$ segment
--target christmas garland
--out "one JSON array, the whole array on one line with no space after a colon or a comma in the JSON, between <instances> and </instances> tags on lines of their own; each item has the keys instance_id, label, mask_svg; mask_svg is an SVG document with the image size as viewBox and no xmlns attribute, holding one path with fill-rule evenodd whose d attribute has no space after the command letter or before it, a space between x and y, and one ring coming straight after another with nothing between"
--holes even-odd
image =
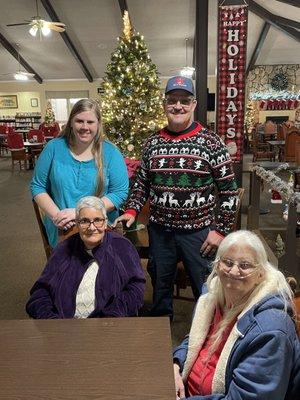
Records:
<instances>
[{"instance_id":1,"label":"christmas garland","mask_svg":"<svg viewBox=\"0 0 300 400\"><path fill-rule=\"evenodd\" d=\"M277 176L275 174L282 170L285 170L289 168L289 164L286 163L281 165L273 172L265 170L263 167L257 166L252 166L251 169L253 171L263 180L269 184L273 190L275 190L280 193L280 195L284 198L290 203L292 202L296 204L300 202L300 193L296 193L293 189L290 184L284 181Z\"/></svg>"}]
</instances>

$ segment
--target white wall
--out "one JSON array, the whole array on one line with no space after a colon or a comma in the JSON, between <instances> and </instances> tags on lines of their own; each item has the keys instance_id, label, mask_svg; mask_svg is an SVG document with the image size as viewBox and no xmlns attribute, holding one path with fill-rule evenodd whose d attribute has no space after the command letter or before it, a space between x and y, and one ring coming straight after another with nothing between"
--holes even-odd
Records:
<instances>
[{"instance_id":1,"label":"white wall","mask_svg":"<svg viewBox=\"0 0 300 400\"><path fill-rule=\"evenodd\" d=\"M13 116L18 112L41 112L43 120L46 108L46 100L45 91L56 91L89 90L89 97L96 99L98 96L97 89L100 85L100 81L96 81L92 83L85 81L50 81L40 84L36 82L15 82L0 83L0 95L15 94L18 98L18 109L0 109L0 117L4 116ZM38 107L31 107L30 100L32 98L38 98Z\"/></svg>"}]
</instances>

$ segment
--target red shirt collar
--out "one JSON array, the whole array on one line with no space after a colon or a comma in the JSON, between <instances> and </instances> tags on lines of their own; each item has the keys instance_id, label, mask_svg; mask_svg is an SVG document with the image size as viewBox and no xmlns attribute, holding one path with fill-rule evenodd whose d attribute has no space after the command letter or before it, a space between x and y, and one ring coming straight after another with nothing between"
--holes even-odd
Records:
<instances>
[{"instance_id":1,"label":"red shirt collar","mask_svg":"<svg viewBox=\"0 0 300 400\"><path fill-rule=\"evenodd\" d=\"M196 127L193 129L189 130L186 132L182 134L180 134L180 131L177 135L173 135L168 132L166 128L163 128L159 133L161 136L167 139L175 140L179 140L193 136L204 128L199 122L196 122Z\"/></svg>"}]
</instances>

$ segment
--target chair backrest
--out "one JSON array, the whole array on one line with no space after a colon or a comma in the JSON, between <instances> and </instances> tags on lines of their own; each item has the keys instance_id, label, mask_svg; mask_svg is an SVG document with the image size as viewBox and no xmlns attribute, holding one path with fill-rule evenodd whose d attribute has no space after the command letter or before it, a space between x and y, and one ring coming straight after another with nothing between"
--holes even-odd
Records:
<instances>
[{"instance_id":1,"label":"chair backrest","mask_svg":"<svg viewBox=\"0 0 300 400\"><path fill-rule=\"evenodd\" d=\"M35 129L31 129L28 133L27 136L28 140L32 140L33 138L36 142L40 143L43 143L45 139L44 140L44 135L42 131L42 130Z\"/></svg>"},{"instance_id":2,"label":"chair backrest","mask_svg":"<svg viewBox=\"0 0 300 400\"><path fill-rule=\"evenodd\" d=\"M286 136L286 130L283 126L283 124L280 124L278 125L277 140L285 140Z\"/></svg>"},{"instance_id":3,"label":"chair backrest","mask_svg":"<svg viewBox=\"0 0 300 400\"><path fill-rule=\"evenodd\" d=\"M17 133L12 133L7 136L7 141L9 149L13 150L22 149L24 148L24 144L22 135Z\"/></svg>"},{"instance_id":4,"label":"chair backrest","mask_svg":"<svg viewBox=\"0 0 300 400\"><path fill-rule=\"evenodd\" d=\"M8 125L7 130L8 135L12 134L17 133L15 130L15 128L11 126L9 126Z\"/></svg>"},{"instance_id":5,"label":"chair backrest","mask_svg":"<svg viewBox=\"0 0 300 400\"><path fill-rule=\"evenodd\" d=\"M46 231L45 227L43 223L43 217L44 215L42 211L34 200L32 200L33 206L41 235L47 259L50 257L52 251L52 247L50 245Z\"/></svg>"},{"instance_id":6,"label":"chair backrest","mask_svg":"<svg viewBox=\"0 0 300 400\"><path fill-rule=\"evenodd\" d=\"M44 250L47 258L48 260L53 250L49 242L46 230L43 221L45 214L33 199L32 201L35 214L38 224L42 239L44 248ZM78 232L78 230L77 226L75 226L67 231L65 231L59 230L58 237L59 237L59 241L62 241L66 239L74 234Z\"/></svg>"},{"instance_id":7,"label":"chair backrest","mask_svg":"<svg viewBox=\"0 0 300 400\"><path fill-rule=\"evenodd\" d=\"M56 121L55 123L50 125L45 125L47 124L43 123L40 125L40 129L41 129L44 135L44 136L55 137L59 134L60 130L59 124Z\"/></svg>"},{"instance_id":8,"label":"chair backrest","mask_svg":"<svg viewBox=\"0 0 300 400\"><path fill-rule=\"evenodd\" d=\"M7 129L6 125L0 125L0 134L7 134Z\"/></svg>"},{"instance_id":9,"label":"chair backrest","mask_svg":"<svg viewBox=\"0 0 300 400\"><path fill-rule=\"evenodd\" d=\"M267 121L264 126L264 133L267 134L276 134L277 132L277 124L276 124L271 121Z\"/></svg>"},{"instance_id":10,"label":"chair backrest","mask_svg":"<svg viewBox=\"0 0 300 400\"><path fill-rule=\"evenodd\" d=\"M289 162L295 162L296 160L296 149L298 148L298 144L296 143L300 142L300 132L296 129L290 130L287 134L285 141L284 157L284 161Z\"/></svg>"},{"instance_id":11,"label":"chair backrest","mask_svg":"<svg viewBox=\"0 0 300 400\"><path fill-rule=\"evenodd\" d=\"M0 134L10 134L15 133L15 131L14 127L13 127L6 125L0 125Z\"/></svg>"}]
</instances>

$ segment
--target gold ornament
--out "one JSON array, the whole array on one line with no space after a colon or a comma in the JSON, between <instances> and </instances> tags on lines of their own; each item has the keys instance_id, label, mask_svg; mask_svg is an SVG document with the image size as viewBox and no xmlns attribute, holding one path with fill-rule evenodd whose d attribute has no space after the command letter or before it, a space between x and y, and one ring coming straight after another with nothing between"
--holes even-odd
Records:
<instances>
[{"instance_id":1,"label":"gold ornament","mask_svg":"<svg viewBox=\"0 0 300 400\"><path fill-rule=\"evenodd\" d=\"M128 11L126 11L124 12L123 21L124 26L123 29L124 36L129 42L132 36L132 29L133 31L130 21Z\"/></svg>"},{"instance_id":2,"label":"gold ornament","mask_svg":"<svg viewBox=\"0 0 300 400\"><path fill-rule=\"evenodd\" d=\"M133 144L129 144L127 147L127 150L130 152L134 150L134 145Z\"/></svg>"}]
</instances>

